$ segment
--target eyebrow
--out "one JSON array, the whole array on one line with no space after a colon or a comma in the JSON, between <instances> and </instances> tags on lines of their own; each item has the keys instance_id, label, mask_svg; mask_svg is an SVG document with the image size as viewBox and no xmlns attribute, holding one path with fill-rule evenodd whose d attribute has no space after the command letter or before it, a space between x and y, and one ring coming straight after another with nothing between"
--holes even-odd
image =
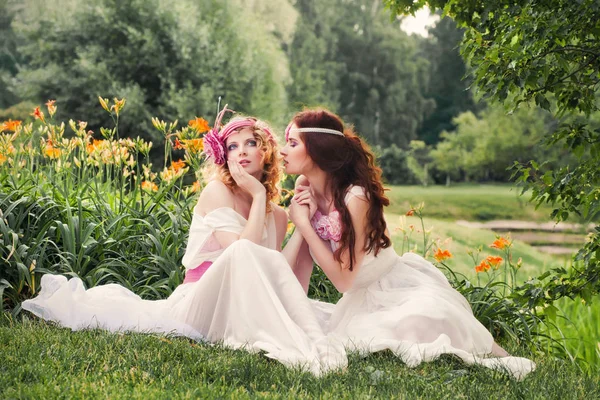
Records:
<instances>
[{"instance_id":1,"label":"eyebrow","mask_svg":"<svg viewBox=\"0 0 600 400\"><path fill-rule=\"evenodd\" d=\"M251 138L245 139L244 142L253 141L257 141L257 139L253 137ZM229 146L233 144L238 144L238 142L236 141L232 141L228 143L227 146Z\"/></svg>"}]
</instances>

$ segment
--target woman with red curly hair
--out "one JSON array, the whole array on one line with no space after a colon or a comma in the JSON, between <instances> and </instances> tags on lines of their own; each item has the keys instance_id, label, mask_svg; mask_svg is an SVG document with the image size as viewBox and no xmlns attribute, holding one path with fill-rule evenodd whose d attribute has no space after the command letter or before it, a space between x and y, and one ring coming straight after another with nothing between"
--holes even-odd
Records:
<instances>
[{"instance_id":1,"label":"woman with red curly hair","mask_svg":"<svg viewBox=\"0 0 600 400\"><path fill-rule=\"evenodd\" d=\"M517 378L523 377L535 367L534 363L524 358L512 357L496 344L488 330L474 317L468 301L451 286L445 276L432 264L413 252L398 256L392 247L383 212L389 201L385 194L380 170L375 164L375 157L366 144L336 115L324 109L309 109L296 114L286 129L286 145L281 151L287 173L298 175L295 193L289 209L290 218L297 228L284 249L287 260L306 292L315 261L343 296L336 305L314 302L324 330L341 339L347 347L365 353L389 349L411 367L446 353L455 354L467 362L505 370Z\"/></svg>"}]
</instances>

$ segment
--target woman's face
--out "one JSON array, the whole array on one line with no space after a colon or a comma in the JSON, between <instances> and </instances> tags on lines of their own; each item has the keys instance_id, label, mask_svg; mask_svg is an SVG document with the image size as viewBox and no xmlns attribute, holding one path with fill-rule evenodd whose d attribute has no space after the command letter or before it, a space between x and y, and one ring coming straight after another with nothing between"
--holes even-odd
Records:
<instances>
[{"instance_id":1,"label":"woman's face","mask_svg":"<svg viewBox=\"0 0 600 400\"><path fill-rule=\"evenodd\" d=\"M239 163L245 171L259 179L262 175L264 167L264 155L261 149L261 143L255 138L251 129L245 128L238 132L231 134L226 140L227 161Z\"/></svg>"},{"instance_id":2,"label":"woman's face","mask_svg":"<svg viewBox=\"0 0 600 400\"><path fill-rule=\"evenodd\" d=\"M298 127L294 123L291 127L289 135L285 145L280 152L283 158L283 162L286 173L295 175L304 174L312 168L314 164L308 154L304 143L299 136L299 132L292 131Z\"/></svg>"}]
</instances>

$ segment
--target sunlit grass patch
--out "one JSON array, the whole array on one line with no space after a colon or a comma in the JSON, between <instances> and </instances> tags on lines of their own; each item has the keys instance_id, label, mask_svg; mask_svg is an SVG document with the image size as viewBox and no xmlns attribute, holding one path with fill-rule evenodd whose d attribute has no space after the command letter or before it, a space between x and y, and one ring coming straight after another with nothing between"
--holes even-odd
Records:
<instances>
[{"instance_id":1,"label":"sunlit grass patch","mask_svg":"<svg viewBox=\"0 0 600 400\"><path fill-rule=\"evenodd\" d=\"M19 322L4 315L0 324L0 346L9 350L0 352L0 398L55 398L59 397L88 398L304 398L345 399L368 398L593 398L600 396L598 375L584 375L571 363L542 356L535 356L539 368L520 383L499 372L480 367L466 365L454 357L445 356L434 362L422 364L416 368L408 368L388 351L362 358L351 353L348 370L316 378L311 374L288 368L259 354L193 342L187 339L143 334L113 334L98 330L73 332L42 321L26 318Z\"/></svg>"}]
</instances>

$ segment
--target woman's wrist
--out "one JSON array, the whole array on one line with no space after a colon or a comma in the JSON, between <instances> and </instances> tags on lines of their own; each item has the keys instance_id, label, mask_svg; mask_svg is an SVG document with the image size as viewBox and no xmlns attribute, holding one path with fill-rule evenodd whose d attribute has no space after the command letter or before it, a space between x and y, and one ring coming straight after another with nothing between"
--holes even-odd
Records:
<instances>
[{"instance_id":1,"label":"woman's wrist","mask_svg":"<svg viewBox=\"0 0 600 400\"><path fill-rule=\"evenodd\" d=\"M265 204L266 202L267 197L266 194L266 190L262 190L264 191L257 192L252 194L253 203L257 201L263 201Z\"/></svg>"},{"instance_id":2,"label":"woman's wrist","mask_svg":"<svg viewBox=\"0 0 600 400\"><path fill-rule=\"evenodd\" d=\"M312 225L311 225L309 220L308 219L304 219L302 220L296 222L298 223L295 223L297 231L298 230L304 237L304 233L308 231L306 230L313 230Z\"/></svg>"}]
</instances>

